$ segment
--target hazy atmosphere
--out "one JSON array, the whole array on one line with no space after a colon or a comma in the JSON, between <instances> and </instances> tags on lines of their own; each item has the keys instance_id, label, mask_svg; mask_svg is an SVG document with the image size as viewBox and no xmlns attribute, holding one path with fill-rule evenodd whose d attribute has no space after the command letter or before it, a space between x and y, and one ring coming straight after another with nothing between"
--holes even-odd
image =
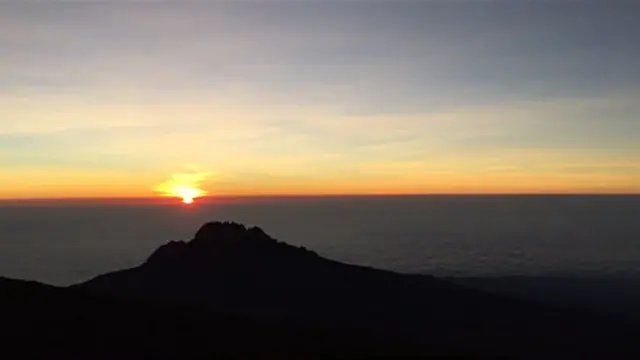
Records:
<instances>
[{"instance_id":1,"label":"hazy atmosphere","mask_svg":"<svg viewBox=\"0 0 640 360\"><path fill-rule=\"evenodd\" d=\"M3 353L19 353L21 359L247 359L387 359L640 360L640 21L640 1L426 0L209 0L0 1L0 312Z\"/></svg>"},{"instance_id":2,"label":"hazy atmosphere","mask_svg":"<svg viewBox=\"0 0 640 360\"><path fill-rule=\"evenodd\" d=\"M640 70L638 7L631 2L569 3L550 6L545 2L375 2L371 1L221 2L112 2L92 3L2 2L0 8L0 198L151 196L171 177L186 177L212 195L272 194L493 193L640 193Z\"/></svg>"}]
</instances>

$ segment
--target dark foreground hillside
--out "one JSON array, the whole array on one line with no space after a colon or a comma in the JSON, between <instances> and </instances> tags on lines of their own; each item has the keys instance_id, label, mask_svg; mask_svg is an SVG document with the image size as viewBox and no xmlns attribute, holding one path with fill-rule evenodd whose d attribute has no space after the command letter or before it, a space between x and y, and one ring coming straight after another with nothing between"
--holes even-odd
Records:
<instances>
[{"instance_id":1,"label":"dark foreground hillside","mask_svg":"<svg viewBox=\"0 0 640 360\"><path fill-rule=\"evenodd\" d=\"M292 359L365 358L384 356L420 356L448 359L409 341L371 335L364 332L277 321L268 321L182 308L110 299L88 295L76 290L59 288L37 283L0 278L2 346L0 352L1 358L32 359Z\"/></svg>"},{"instance_id":2,"label":"dark foreground hillside","mask_svg":"<svg viewBox=\"0 0 640 360\"><path fill-rule=\"evenodd\" d=\"M429 276L400 274L331 261L305 249L278 242L259 229L232 223L210 223L203 226L190 242L171 242L159 248L139 267L106 274L70 288L56 288L40 284L9 280L0 281L5 349L18 348L24 357L119 358L331 358L400 357L416 356L432 358L456 355L471 359L494 358L529 359L640 359L640 334L637 324L584 311L540 304L471 289Z\"/></svg>"}]
</instances>

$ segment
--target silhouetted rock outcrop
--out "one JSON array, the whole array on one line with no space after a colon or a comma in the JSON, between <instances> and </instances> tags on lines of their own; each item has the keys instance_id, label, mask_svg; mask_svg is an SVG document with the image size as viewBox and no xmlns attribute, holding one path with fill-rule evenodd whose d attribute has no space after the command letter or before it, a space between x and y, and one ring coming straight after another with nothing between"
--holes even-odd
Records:
<instances>
[{"instance_id":1,"label":"silhouetted rock outcrop","mask_svg":"<svg viewBox=\"0 0 640 360\"><path fill-rule=\"evenodd\" d=\"M416 339L432 348L523 358L577 358L598 357L619 358L637 355L640 347L634 344L637 332L623 324L585 312L541 305L469 289L430 276L401 274L331 261L305 249L278 242L259 228L247 228L239 223L206 223L190 242L171 242L159 248L141 266L100 276L74 288L85 292L141 302L174 305L216 313L235 314L255 318L367 331L378 336L399 336Z\"/></svg>"},{"instance_id":2,"label":"silhouetted rock outcrop","mask_svg":"<svg viewBox=\"0 0 640 360\"><path fill-rule=\"evenodd\" d=\"M243 262L271 260L301 259L301 257L318 256L313 252L309 251L302 247L296 247L278 241L270 237L261 229L257 227L247 228L241 224L229 222L224 223L218 222L204 224L198 231L192 241L186 243L182 241L173 241L161 247L149 257L146 263L151 264L157 263L174 266L180 263L196 263L200 265L223 262L229 264L231 259L239 265Z\"/></svg>"}]
</instances>

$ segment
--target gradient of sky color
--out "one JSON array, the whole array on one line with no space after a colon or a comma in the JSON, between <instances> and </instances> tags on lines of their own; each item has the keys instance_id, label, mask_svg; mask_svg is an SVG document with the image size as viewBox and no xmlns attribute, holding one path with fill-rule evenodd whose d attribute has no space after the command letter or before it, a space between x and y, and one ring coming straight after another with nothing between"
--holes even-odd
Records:
<instances>
[{"instance_id":1,"label":"gradient of sky color","mask_svg":"<svg viewBox=\"0 0 640 360\"><path fill-rule=\"evenodd\" d=\"M306 1L172 2L0 2L0 197L149 196L156 185L178 173L200 172L211 174L205 186L214 194L345 193L454 193L521 192L640 193L640 27L638 2L424 1Z\"/></svg>"}]
</instances>

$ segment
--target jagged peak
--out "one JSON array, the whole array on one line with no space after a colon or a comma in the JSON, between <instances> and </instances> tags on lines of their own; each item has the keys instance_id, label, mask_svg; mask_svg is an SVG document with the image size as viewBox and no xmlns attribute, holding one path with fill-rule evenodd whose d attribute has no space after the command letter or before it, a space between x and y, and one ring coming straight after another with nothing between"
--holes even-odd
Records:
<instances>
[{"instance_id":1,"label":"jagged peak","mask_svg":"<svg viewBox=\"0 0 640 360\"><path fill-rule=\"evenodd\" d=\"M306 255L311 254L318 256L315 252L308 250L302 246L293 246L277 240L273 238L260 228L256 226L248 227L242 224L234 222L227 222L216 221L206 223L200 227L191 241L171 241L157 249L146 262L151 262L171 260L180 260L192 257L200 258L233 253L235 257L244 254L254 256L264 256L301 254Z\"/></svg>"},{"instance_id":2,"label":"jagged peak","mask_svg":"<svg viewBox=\"0 0 640 360\"><path fill-rule=\"evenodd\" d=\"M239 223L226 221L225 222L215 221L213 222L209 222L202 225L195 235L194 240L205 239L222 236L238 235L242 234L248 230L245 225Z\"/></svg>"}]
</instances>

